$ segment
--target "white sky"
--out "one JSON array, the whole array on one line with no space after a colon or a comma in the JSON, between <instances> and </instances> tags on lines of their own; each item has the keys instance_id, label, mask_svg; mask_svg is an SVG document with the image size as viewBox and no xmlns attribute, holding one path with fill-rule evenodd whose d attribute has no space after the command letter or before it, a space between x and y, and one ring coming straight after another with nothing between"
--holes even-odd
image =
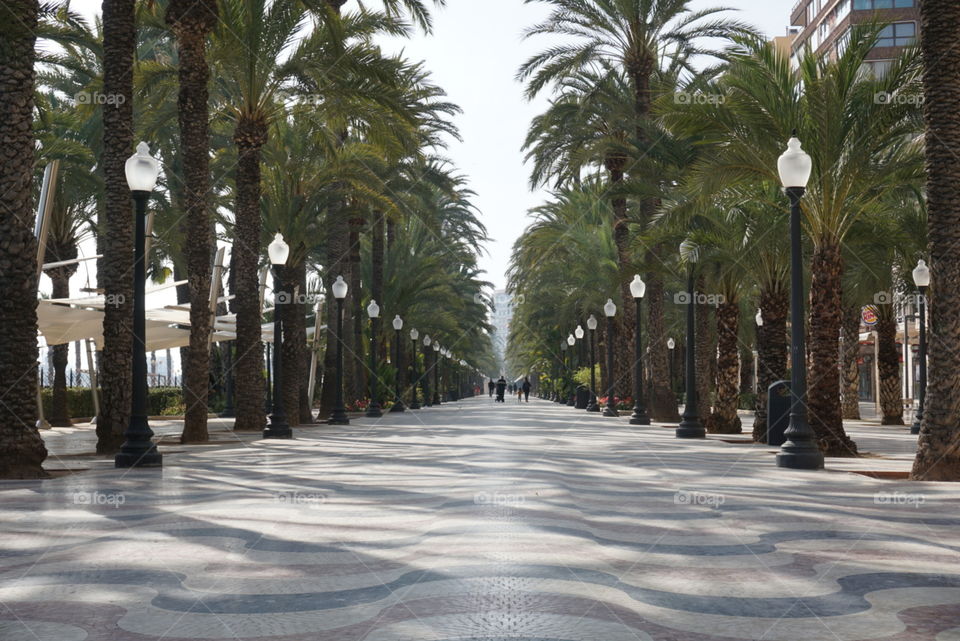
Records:
<instances>
[{"instance_id":1,"label":"white sky","mask_svg":"<svg viewBox=\"0 0 960 641\"><path fill-rule=\"evenodd\" d=\"M481 264L496 287L503 287L512 244L526 226L525 211L543 201L543 193L531 193L528 188L528 174L520 149L529 121L545 106L546 98L530 104L522 97L522 85L513 79L518 67L545 44L543 40L522 41L521 35L524 28L544 18L548 12L543 4L524 4L523 0L448 0L447 6L434 12L434 34L430 36L417 35L409 40L389 44L388 48L404 49L411 59L424 59L435 80L464 111L457 122L464 139L462 143L452 142L447 154L468 177L472 188L477 194L475 201L492 238ZM784 33L794 0L690 0L693 9L721 6L739 9L738 18L754 25L770 36ZM100 12L100 0L72 0L73 9L89 16ZM74 288L82 285L79 275L72 284ZM355 8L355 0L351 0L344 9Z\"/></svg>"}]
</instances>

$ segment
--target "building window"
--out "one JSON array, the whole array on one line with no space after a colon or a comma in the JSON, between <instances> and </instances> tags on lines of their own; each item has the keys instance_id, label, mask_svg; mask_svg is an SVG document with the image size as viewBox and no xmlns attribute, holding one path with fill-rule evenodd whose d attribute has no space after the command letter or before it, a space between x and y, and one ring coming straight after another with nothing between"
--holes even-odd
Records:
<instances>
[{"instance_id":1,"label":"building window","mask_svg":"<svg viewBox=\"0 0 960 641\"><path fill-rule=\"evenodd\" d=\"M913 8L915 5L915 0L854 0L854 10L871 10L901 8Z\"/></svg>"},{"instance_id":2,"label":"building window","mask_svg":"<svg viewBox=\"0 0 960 641\"><path fill-rule=\"evenodd\" d=\"M886 74L893 64L893 60L874 60L874 61L865 61L860 69L869 76L876 79L881 78Z\"/></svg>"},{"instance_id":3,"label":"building window","mask_svg":"<svg viewBox=\"0 0 960 641\"><path fill-rule=\"evenodd\" d=\"M904 22L902 23L896 23L886 26L880 32L876 47L904 47L913 45L915 41L916 31L916 24L912 22Z\"/></svg>"}]
</instances>

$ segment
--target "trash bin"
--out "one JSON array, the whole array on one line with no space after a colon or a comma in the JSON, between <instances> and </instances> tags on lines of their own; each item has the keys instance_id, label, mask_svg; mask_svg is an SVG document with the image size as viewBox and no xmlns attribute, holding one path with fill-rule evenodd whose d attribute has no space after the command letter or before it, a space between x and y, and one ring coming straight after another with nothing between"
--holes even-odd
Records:
<instances>
[{"instance_id":1,"label":"trash bin","mask_svg":"<svg viewBox=\"0 0 960 641\"><path fill-rule=\"evenodd\" d=\"M589 403L590 395L588 388L583 385L577 386L576 392L575 409L586 409Z\"/></svg>"},{"instance_id":2,"label":"trash bin","mask_svg":"<svg viewBox=\"0 0 960 641\"><path fill-rule=\"evenodd\" d=\"M781 446L786 440L784 435L789 423L791 403L790 381L781 380L770 385L768 389L767 416L767 444L773 446Z\"/></svg>"}]
</instances>

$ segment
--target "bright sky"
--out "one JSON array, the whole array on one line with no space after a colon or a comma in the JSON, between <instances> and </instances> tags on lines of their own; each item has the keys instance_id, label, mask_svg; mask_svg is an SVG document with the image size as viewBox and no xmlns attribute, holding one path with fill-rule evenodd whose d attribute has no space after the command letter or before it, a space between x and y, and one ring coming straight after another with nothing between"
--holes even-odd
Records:
<instances>
[{"instance_id":1,"label":"bright sky","mask_svg":"<svg viewBox=\"0 0 960 641\"><path fill-rule=\"evenodd\" d=\"M457 121L464 141L452 143L447 154L468 177L477 196L475 201L492 238L481 264L497 288L503 287L512 244L526 226L525 211L543 201L543 194L529 192L528 175L520 149L529 122L545 105L545 98L530 104L522 96L522 85L514 80L517 67L543 46L543 40L522 41L523 29L548 15L544 4L526 4L521 0L448 0L446 7L434 12L434 35L418 35L410 40L390 43L389 47L404 48L410 58L425 60L436 81L465 112ZM740 10L738 18L754 25L770 36L783 34L794 0L691 0L692 9L726 6ZM72 0L73 9L90 16L100 12L100 0ZM345 9L354 8L356 0L350 0Z\"/></svg>"}]
</instances>

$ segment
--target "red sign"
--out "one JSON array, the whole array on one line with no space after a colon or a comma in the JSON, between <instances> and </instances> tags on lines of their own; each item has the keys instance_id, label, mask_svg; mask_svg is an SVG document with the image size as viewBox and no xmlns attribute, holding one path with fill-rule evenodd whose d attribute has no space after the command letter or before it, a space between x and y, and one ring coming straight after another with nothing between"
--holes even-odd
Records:
<instances>
[{"instance_id":1,"label":"red sign","mask_svg":"<svg viewBox=\"0 0 960 641\"><path fill-rule=\"evenodd\" d=\"M864 324L868 326L874 326L878 321L878 316L876 310L873 306L864 306L861 311L861 318Z\"/></svg>"}]
</instances>

